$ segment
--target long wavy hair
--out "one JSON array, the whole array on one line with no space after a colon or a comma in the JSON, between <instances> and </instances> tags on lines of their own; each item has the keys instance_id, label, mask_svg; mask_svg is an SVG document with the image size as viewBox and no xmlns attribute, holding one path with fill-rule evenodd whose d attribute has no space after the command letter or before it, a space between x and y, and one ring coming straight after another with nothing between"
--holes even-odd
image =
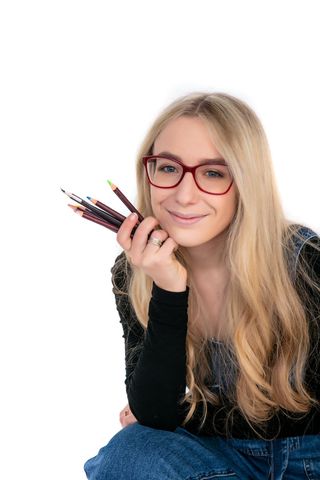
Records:
<instances>
[{"instance_id":1,"label":"long wavy hair","mask_svg":"<svg viewBox=\"0 0 320 480\"><path fill-rule=\"evenodd\" d=\"M222 93L199 93L195 92L177 99L162 112L151 127L142 144L137 156L137 207L144 216L152 215L150 189L141 160L143 156L152 154L155 140L164 127L172 120L182 116L200 117L207 127L215 146L227 162L233 176L238 195L236 212L227 232L227 240L225 244L225 260L229 276L223 304L223 326L224 348L220 348L220 355L227 370L236 372L234 387L228 394L234 405L252 426L262 425L280 410L304 415L316 401L306 387L304 380L307 360L310 350L309 313L316 311L306 298L303 284L320 292L320 286L308 272L308 264L298 263L297 278L303 278L299 291L293 279L294 237L299 237L298 225L285 218L277 190L268 143L260 120L246 103L228 94ZM202 426L207 416L207 402L219 406L219 395L210 387L212 378L212 342L203 332L201 305L184 250L180 247L175 253L178 259L188 270L189 286L188 329L186 346L187 352L187 390L183 401L188 407L184 425L192 418L199 403L203 405ZM131 265L127 257L132 272L127 292L139 321L145 329L148 322L148 307L151 295L152 279ZM319 303L316 308L319 313Z\"/></svg>"}]
</instances>

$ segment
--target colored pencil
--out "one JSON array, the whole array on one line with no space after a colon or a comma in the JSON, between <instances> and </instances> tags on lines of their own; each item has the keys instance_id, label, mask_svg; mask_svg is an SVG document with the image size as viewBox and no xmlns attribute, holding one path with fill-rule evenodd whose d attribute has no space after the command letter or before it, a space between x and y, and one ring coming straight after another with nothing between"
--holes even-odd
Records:
<instances>
[{"instance_id":1,"label":"colored pencil","mask_svg":"<svg viewBox=\"0 0 320 480\"><path fill-rule=\"evenodd\" d=\"M61 188L62 192L66 194L70 198L80 204L86 207L96 215L105 221L118 227L122 224L122 221L114 217L110 214L90 204L84 200L80 197L70 192L67 192Z\"/></svg>"},{"instance_id":2,"label":"colored pencil","mask_svg":"<svg viewBox=\"0 0 320 480\"><path fill-rule=\"evenodd\" d=\"M108 183L113 191L118 197L125 205L131 212L133 212L137 213L139 221L143 221L144 218L143 217L140 213L121 191L118 187L109 180L107 180Z\"/></svg>"},{"instance_id":3,"label":"colored pencil","mask_svg":"<svg viewBox=\"0 0 320 480\"><path fill-rule=\"evenodd\" d=\"M126 217L123 215L114 210L110 207L106 205L100 201L89 196L86 198L98 207L112 215L116 218L120 220L122 222Z\"/></svg>"},{"instance_id":4,"label":"colored pencil","mask_svg":"<svg viewBox=\"0 0 320 480\"><path fill-rule=\"evenodd\" d=\"M101 225L113 231L113 232L117 232L118 228L114 225L109 223L94 215L91 215L84 211L83 211L76 206L69 205L74 211L76 213L82 217L89 220L93 222Z\"/></svg>"},{"instance_id":5,"label":"colored pencil","mask_svg":"<svg viewBox=\"0 0 320 480\"><path fill-rule=\"evenodd\" d=\"M97 218L100 218L87 208L81 205L76 205L68 204L69 207L73 209L73 211L77 211L75 210L78 209L85 212L87 214L93 216ZM103 221L105 221L104 219Z\"/></svg>"},{"instance_id":6,"label":"colored pencil","mask_svg":"<svg viewBox=\"0 0 320 480\"><path fill-rule=\"evenodd\" d=\"M118 232L119 227L116 226L98 217L94 214L84 207L81 206L68 204L69 207L76 213L84 218L96 223L97 223L111 230L116 233ZM136 230L136 227L134 227L130 236L132 238Z\"/></svg>"},{"instance_id":7,"label":"colored pencil","mask_svg":"<svg viewBox=\"0 0 320 480\"><path fill-rule=\"evenodd\" d=\"M74 207L79 209L89 214L91 213L93 216L93 212L90 212L90 210L88 208L81 205L75 205L77 206L69 204L67 205L70 207Z\"/></svg>"}]
</instances>

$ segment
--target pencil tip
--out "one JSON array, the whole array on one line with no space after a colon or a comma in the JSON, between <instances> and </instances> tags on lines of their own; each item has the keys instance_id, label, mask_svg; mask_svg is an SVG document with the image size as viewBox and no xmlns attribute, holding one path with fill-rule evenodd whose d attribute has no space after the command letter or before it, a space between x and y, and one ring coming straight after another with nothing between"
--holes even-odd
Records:
<instances>
[{"instance_id":1,"label":"pencil tip","mask_svg":"<svg viewBox=\"0 0 320 480\"><path fill-rule=\"evenodd\" d=\"M65 193L65 192L64 188L63 190L61 186L60 188L63 193Z\"/></svg>"},{"instance_id":2,"label":"pencil tip","mask_svg":"<svg viewBox=\"0 0 320 480\"><path fill-rule=\"evenodd\" d=\"M113 190L115 190L117 188L115 184L113 184L113 182L109 180L107 180L107 181L112 189Z\"/></svg>"},{"instance_id":3,"label":"pencil tip","mask_svg":"<svg viewBox=\"0 0 320 480\"><path fill-rule=\"evenodd\" d=\"M85 197L91 201L91 197L89 196L87 196Z\"/></svg>"}]
</instances>

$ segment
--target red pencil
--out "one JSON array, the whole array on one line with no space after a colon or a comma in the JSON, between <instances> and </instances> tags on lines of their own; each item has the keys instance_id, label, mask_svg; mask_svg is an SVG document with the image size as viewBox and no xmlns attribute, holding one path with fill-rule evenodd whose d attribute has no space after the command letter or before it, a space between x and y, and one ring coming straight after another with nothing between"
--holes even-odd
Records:
<instances>
[{"instance_id":1,"label":"red pencil","mask_svg":"<svg viewBox=\"0 0 320 480\"><path fill-rule=\"evenodd\" d=\"M70 198L80 204L86 207L93 213L100 218L101 218L108 223L112 224L118 227L122 224L122 221L114 217L108 213L97 207L87 202L80 197L70 192L67 192L61 188L62 192L64 193Z\"/></svg>"},{"instance_id":2,"label":"red pencil","mask_svg":"<svg viewBox=\"0 0 320 480\"><path fill-rule=\"evenodd\" d=\"M118 197L126 206L131 212L133 212L137 213L139 221L143 221L144 218L140 213L134 206L120 190L118 187L109 180L106 181L109 183L109 184L113 191Z\"/></svg>"},{"instance_id":3,"label":"red pencil","mask_svg":"<svg viewBox=\"0 0 320 480\"><path fill-rule=\"evenodd\" d=\"M122 222L126 217L123 215L114 210L110 207L109 207L100 201L89 196L87 196L87 200L88 198L92 203L96 205L103 210L114 216L114 217L118 219Z\"/></svg>"},{"instance_id":4,"label":"red pencil","mask_svg":"<svg viewBox=\"0 0 320 480\"><path fill-rule=\"evenodd\" d=\"M118 231L118 227L107 222L98 217L93 214L88 213L77 206L75 206L68 204L68 205L74 212L78 214L84 218L101 225L113 231L113 232L117 232Z\"/></svg>"},{"instance_id":5,"label":"red pencil","mask_svg":"<svg viewBox=\"0 0 320 480\"><path fill-rule=\"evenodd\" d=\"M118 232L119 228L117 226L105 221L91 212L86 208L82 206L68 204L69 207L76 213L84 218L101 225L111 230L116 233ZM136 230L136 227L134 227L130 236L132 238Z\"/></svg>"}]
</instances>

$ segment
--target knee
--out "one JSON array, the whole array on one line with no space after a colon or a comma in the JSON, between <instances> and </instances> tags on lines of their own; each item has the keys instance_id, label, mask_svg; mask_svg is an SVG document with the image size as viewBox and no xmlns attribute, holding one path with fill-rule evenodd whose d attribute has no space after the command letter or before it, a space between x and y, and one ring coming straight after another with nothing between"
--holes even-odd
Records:
<instances>
[{"instance_id":1,"label":"knee","mask_svg":"<svg viewBox=\"0 0 320 480\"><path fill-rule=\"evenodd\" d=\"M116 480L127 478L132 478L133 471L140 471L141 475L133 478L145 478L142 476L148 472L145 471L152 457L156 456L158 450L156 446L157 439L172 432L157 430L135 423L124 428L113 437L105 447L101 448L96 456L90 459L85 463L84 468L86 475L89 480Z\"/></svg>"}]
</instances>

